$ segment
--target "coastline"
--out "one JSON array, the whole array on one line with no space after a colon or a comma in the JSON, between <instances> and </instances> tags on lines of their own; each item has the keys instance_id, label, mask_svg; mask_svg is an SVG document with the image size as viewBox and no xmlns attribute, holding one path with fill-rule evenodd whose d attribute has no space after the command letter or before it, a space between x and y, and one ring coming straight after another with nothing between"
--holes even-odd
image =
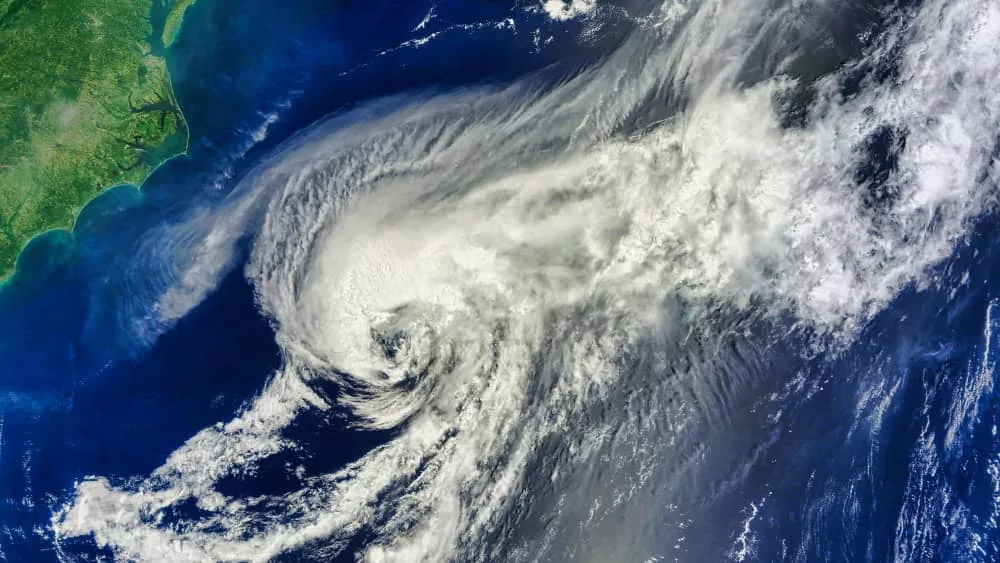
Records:
<instances>
[{"instance_id":1,"label":"coastline","mask_svg":"<svg viewBox=\"0 0 1000 563\"><path fill-rule=\"evenodd\" d=\"M183 28L184 20L187 11L195 4L197 0L175 0L175 3L169 7L165 6L167 10L163 25L163 28L160 34L160 38L164 47L170 47L178 38Z\"/></svg>"},{"instance_id":2,"label":"coastline","mask_svg":"<svg viewBox=\"0 0 1000 563\"><path fill-rule=\"evenodd\" d=\"M191 139L191 128L186 115L177 98L170 70L164 59L165 68L166 92L169 97L169 102L177 109L178 130L174 135L180 135L183 127L183 148L178 151L169 153L154 164L138 182L121 182L107 186L86 200L72 212L72 223L64 226L53 227L37 233L28 238L19 249L9 270L0 272L0 293L15 285L24 273L22 266L22 257L28 248L42 239L59 234L72 238L81 215L94 201L111 191L125 187L132 187L141 195L149 179L164 166L178 158L188 156ZM151 49L165 51L156 55L166 58L165 45L156 45L153 39L161 37L162 30L154 29L147 41ZM194 4L194 0L182 0L185 10ZM174 32L179 35L180 27Z\"/></svg>"}]
</instances>

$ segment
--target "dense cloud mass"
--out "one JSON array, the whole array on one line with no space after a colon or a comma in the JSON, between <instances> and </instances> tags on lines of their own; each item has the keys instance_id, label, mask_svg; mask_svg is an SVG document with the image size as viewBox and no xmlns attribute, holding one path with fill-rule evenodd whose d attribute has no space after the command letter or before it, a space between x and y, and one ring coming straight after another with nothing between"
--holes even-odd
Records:
<instances>
[{"instance_id":1,"label":"dense cloud mass","mask_svg":"<svg viewBox=\"0 0 1000 563\"><path fill-rule=\"evenodd\" d=\"M509 84L391 98L327 120L299 134L248 176L221 209L173 228L189 233L188 265L159 303L163 323L182 317L230 267L235 239L253 233L252 259L246 269L262 309L276 326L284 363L262 392L231 421L198 432L149 476L121 483L98 476L82 481L52 521L60 539L88 534L123 557L150 560L265 560L290 552L328 558L355 549L363 537L365 561L524 560L599 557L576 551L574 537L599 533L602 513L624 503L670 505L687 493L665 476L697 452L696 432L720 415L714 386L735 364L762 361L744 333L752 325L803 331L815 347L842 347L904 287L928 283L928 270L953 252L975 219L994 205L995 139L1000 113L1000 7L988 0L928 1L917 7L868 7L869 24L835 45L803 44L803 37L840 37L839 24L857 15L829 0L768 3L755 0L670 0L629 16L633 29L612 53L552 87L530 76ZM391 432L390 439L332 473L301 470L294 489L243 497L228 495L221 482L249 479L279 453L302 448L288 429L312 423L318 433L334 418L359 430ZM594 0L543 3L552 19L583 21L587 33L598 34L605 18L622 18L622 9ZM617 457L621 471L582 477L597 459ZM549 521L551 533L533 536L519 526L534 519ZM573 484L586 481L594 502L572 499ZM651 478L669 483L639 497Z\"/></svg>"}]
</instances>

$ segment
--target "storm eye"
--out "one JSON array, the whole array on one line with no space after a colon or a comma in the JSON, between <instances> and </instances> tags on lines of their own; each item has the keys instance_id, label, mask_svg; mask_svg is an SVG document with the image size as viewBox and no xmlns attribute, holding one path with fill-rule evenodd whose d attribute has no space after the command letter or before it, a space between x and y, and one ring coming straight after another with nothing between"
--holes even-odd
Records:
<instances>
[{"instance_id":1,"label":"storm eye","mask_svg":"<svg viewBox=\"0 0 1000 563\"><path fill-rule=\"evenodd\" d=\"M886 212L894 206L899 197L899 186L891 180L898 167L900 156L906 145L906 131L889 125L881 125L858 146L859 162L854 173L854 182L862 191L860 195L864 208L877 213Z\"/></svg>"},{"instance_id":2,"label":"storm eye","mask_svg":"<svg viewBox=\"0 0 1000 563\"><path fill-rule=\"evenodd\" d=\"M394 363L398 361L401 356L405 355L409 344L409 340L406 333L401 330L395 330L388 333L382 333L373 327L372 332L372 338L384 358Z\"/></svg>"}]
</instances>

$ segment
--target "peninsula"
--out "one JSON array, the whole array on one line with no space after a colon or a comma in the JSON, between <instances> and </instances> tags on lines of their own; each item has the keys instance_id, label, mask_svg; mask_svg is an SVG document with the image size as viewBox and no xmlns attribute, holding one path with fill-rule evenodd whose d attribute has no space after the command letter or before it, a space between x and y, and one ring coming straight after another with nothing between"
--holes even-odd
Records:
<instances>
[{"instance_id":1,"label":"peninsula","mask_svg":"<svg viewBox=\"0 0 1000 563\"><path fill-rule=\"evenodd\" d=\"M0 0L0 281L12 274L17 256L31 238L51 229L70 229L83 205L103 191L118 184L140 184L157 165L186 150L189 129L175 99L164 58L152 53L150 39L153 31L150 16L153 0ZM174 0L167 6L169 14L177 3L190 4L184 0Z\"/></svg>"}]
</instances>

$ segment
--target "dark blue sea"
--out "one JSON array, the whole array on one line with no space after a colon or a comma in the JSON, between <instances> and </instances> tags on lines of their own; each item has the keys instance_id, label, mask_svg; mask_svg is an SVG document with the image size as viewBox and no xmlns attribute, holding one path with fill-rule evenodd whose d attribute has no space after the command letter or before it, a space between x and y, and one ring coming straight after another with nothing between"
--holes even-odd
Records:
<instances>
[{"instance_id":1,"label":"dark blue sea","mask_svg":"<svg viewBox=\"0 0 1000 563\"><path fill-rule=\"evenodd\" d=\"M1000 390L995 389L1000 319L996 195L1000 56L1000 11L986 1L875 2L615 1L429 1L199 0L188 13L178 42L163 51L191 134L189 151L158 168L141 187L117 186L87 204L72 232L39 236L20 256L16 275L0 292L0 559L11 561L487 561L1000 561Z\"/></svg>"}]
</instances>

